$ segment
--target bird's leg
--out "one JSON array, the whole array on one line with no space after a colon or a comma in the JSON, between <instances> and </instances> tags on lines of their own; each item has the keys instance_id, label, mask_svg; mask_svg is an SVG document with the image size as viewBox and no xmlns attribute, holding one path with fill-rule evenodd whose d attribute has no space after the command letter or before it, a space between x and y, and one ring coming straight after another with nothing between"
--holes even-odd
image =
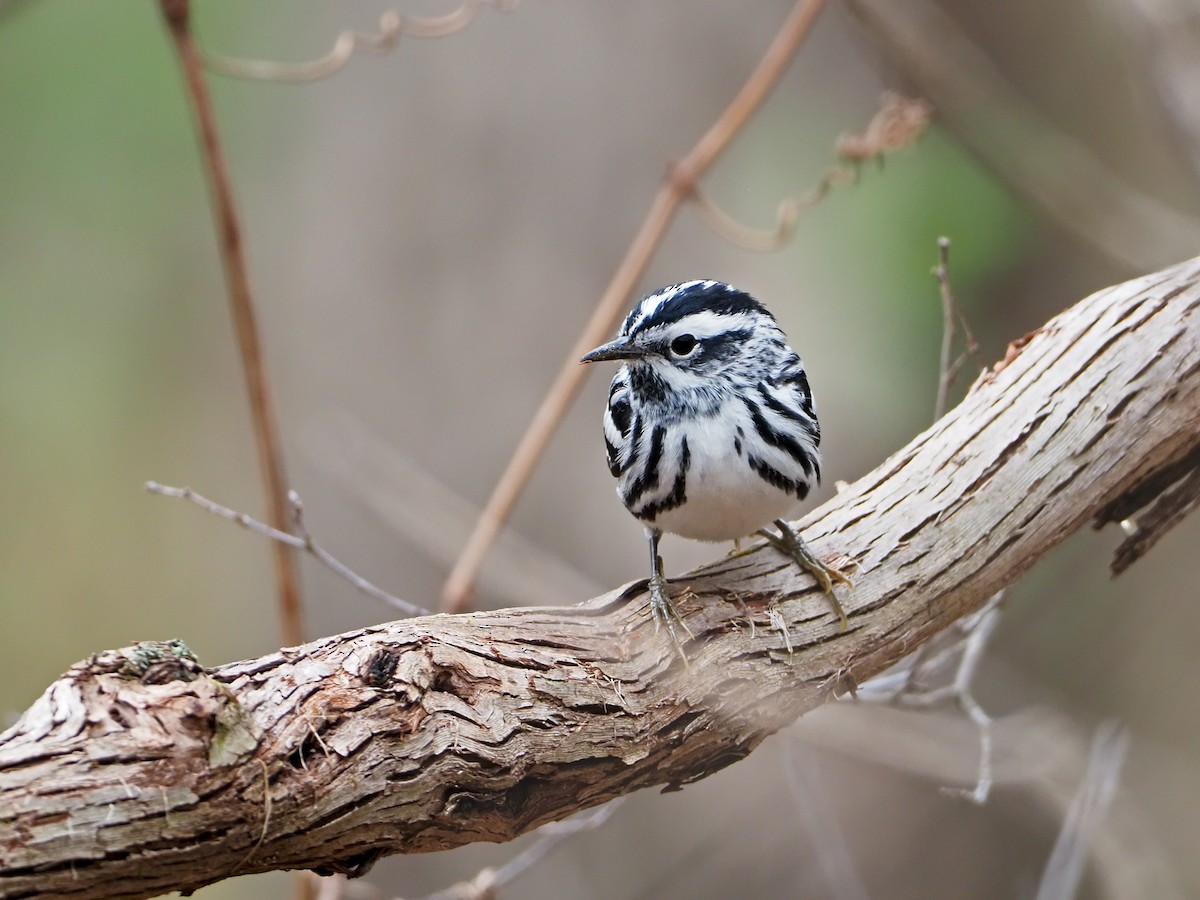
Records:
<instances>
[{"instance_id":1,"label":"bird's leg","mask_svg":"<svg viewBox=\"0 0 1200 900\"><path fill-rule=\"evenodd\" d=\"M676 622L690 638L694 636L672 602L667 591L667 581L663 574L663 564L657 548L662 532L658 529L647 527L646 532L650 550L652 574L648 582L651 612L654 620L656 632L664 623L677 650L686 663L687 659L675 628Z\"/></svg>"},{"instance_id":2,"label":"bird's leg","mask_svg":"<svg viewBox=\"0 0 1200 900\"><path fill-rule=\"evenodd\" d=\"M848 618L834 590L834 582L838 582L848 587L853 587L851 580L841 571L826 564L814 554L796 531L784 520L778 519L774 522L781 532L778 536L764 529L757 532L781 552L789 556L803 569L812 575L825 593L831 608L838 616L843 632L848 626Z\"/></svg>"},{"instance_id":3,"label":"bird's leg","mask_svg":"<svg viewBox=\"0 0 1200 900\"><path fill-rule=\"evenodd\" d=\"M726 555L726 559L737 559L748 555L753 552L753 548L749 547L743 547L741 544L741 539L734 539L732 548Z\"/></svg>"}]
</instances>

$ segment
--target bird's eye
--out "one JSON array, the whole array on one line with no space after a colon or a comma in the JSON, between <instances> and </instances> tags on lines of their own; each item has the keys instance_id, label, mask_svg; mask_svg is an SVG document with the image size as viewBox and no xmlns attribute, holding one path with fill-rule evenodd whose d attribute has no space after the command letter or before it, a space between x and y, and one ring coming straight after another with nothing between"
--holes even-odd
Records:
<instances>
[{"instance_id":1,"label":"bird's eye","mask_svg":"<svg viewBox=\"0 0 1200 900\"><path fill-rule=\"evenodd\" d=\"M673 355L681 357L689 355L695 348L697 344L696 338L690 334L683 334L673 339L670 345L670 349Z\"/></svg>"}]
</instances>

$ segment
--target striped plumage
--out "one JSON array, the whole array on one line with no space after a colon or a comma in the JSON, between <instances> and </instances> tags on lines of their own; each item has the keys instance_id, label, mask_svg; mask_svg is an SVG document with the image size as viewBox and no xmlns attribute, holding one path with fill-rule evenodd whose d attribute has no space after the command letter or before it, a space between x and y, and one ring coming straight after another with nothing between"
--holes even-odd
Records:
<instances>
[{"instance_id":1,"label":"striped plumage","mask_svg":"<svg viewBox=\"0 0 1200 900\"><path fill-rule=\"evenodd\" d=\"M750 295L718 281L689 281L660 289L644 297L627 316L616 339L584 356L583 362L618 359L624 361L611 384L603 425L610 472L617 478L621 501L647 528L655 574L651 580L652 602L659 617L673 616L657 554L658 537L663 531L694 539L715 541L739 539L774 522L783 529L783 538L772 540L813 572L831 593L830 577L842 577L807 552L801 540L781 521L820 479L820 431L804 366L770 313Z\"/></svg>"}]
</instances>

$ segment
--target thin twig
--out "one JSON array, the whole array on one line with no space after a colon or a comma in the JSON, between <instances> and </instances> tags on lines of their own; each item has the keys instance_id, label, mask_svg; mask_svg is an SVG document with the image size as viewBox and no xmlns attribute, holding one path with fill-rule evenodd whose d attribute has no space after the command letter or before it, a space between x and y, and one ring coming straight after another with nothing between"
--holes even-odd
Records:
<instances>
[{"instance_id":1,"label":"thin twig","mask_svg":"<svg viewBox=\"0 0 1200 900\"><path fill-rule=\"evenodd\" d=\"M701 177L742 128L772 90L814 22L825 0L798 0L786 21L732 102L683 159L671 166L630 246L582 332L577 339L496 486L443 589L444 606L451 611L462 610L468 602L478 570L586 375L578 357L605 338L611 331L684 199L691 195Z\"/></svg>"},{"instance_id":2,"label":"thin twig","mask_svg":"<svg viewBox=\"0 0 1200 900\"><path fill-rule=\"evenodd\" d=\"M425 896L420 900L488 900L497 896L498 891L518 878L548 855L569 837L582 832L596 829L603 825L624 801L625 797L619 797L593 810L561 821L545 825L537 831L538 839L529 847L498 868L483 868L471 880L459 883Z\"/></svg>"},{"instance_id":3,"label":"thin twig","mask_svg":"<svg viewBox=\"0 0 1200 900\"><path fill-rule=\"evenodd\" d=\"M694 188L691 197L697 211L709 227L723 238L741 248L757 252L774 252L784 247L792 239L800 213L820 203L834 186L848 183L853 180L853 175L845 169L835 167L827 170L816 185L803 196L786 198L779 203L776 212L776 224L773 230L756 229L742 224L722 209L698 186Z\"/></svg>"},{"instance_id":4,"label":"thin twig","mask_svg":"<svg viewBox=\"0 0 1200 900\"><path fill-rule=\"evenodd\" d=\"M833 187L857 182L860 171L867 162L876 161L882 166L885 155L910 147L927 130L933 111L931 105L921 99L912 99L888 90L881 98L880 107L861 134L841 134L836 143L836 154L841 164L827 170L815 186L802 196L786 198L777 206L775 229L768 231L751 228L739 222L723 210L697 186L693 189L691 198L702 218L718 234L741 248L757 252L778 251L792 239L799 214L823 201Z\"/></svg>"},{"instance_id":5,"label":"thin twig","mask_svg":"<svg viewBox=\"0 0 1200 900\"><path fill-rule=\"evenodd\" d=\"M823 875L828 896L846 900L870 900L870 895L863 883L859 868L856 864L852 847L838 820L838 811L827 790L828 781L810 759L804 755L805 751L799 742L793 742L787 755L785 774L789 788L795 799L794 807L796 815L808 833L817 867Z\"/></svg>"},{"instance_id":6,"label":"thin twig","mask_svg":"<svg viewBox=\"0 0 1200 900\"><path fill-rule=\"evenodd\" d=\"M1111 806L1127 753L1129 741L1127 731L1116 722L1110 721L1101 724L1093 738L1087 770L1070 805L1039 885L1037 900L1052 900L1075 897L1084 873L1088 856L1100 827Z\"/></svg>"},{"instance_id":7,"label":"thin twig","mask_svg":"<svg viewBox=\"0 0 1200 900\"><path fill-rule=\"evenodd\" d=\"M190 31L190 0L160 0L160 6L177 50L198 137L203 165L209 187L220 253L226 278L229 301L246 381L260 467L266 493L269 524L279 530L286 529L288 520L287 483L276 414L268 383L238 217L233 198L232 188L219 138L215 114L202 69L202 63ZM297 645L304 641L304 629L294 557L286 545L276 541L272 546L282 635L286 644Z\"/></svg>"},{"instance_id":8,"label":"thin twig","mask_svg":"<svg viewBox=\"0 0 1200 900\"><path fill-rule=\"evenodd\" d=\"M956 302L949 282L949 252L951 243L949 238L941 236L938 240L939 262L932 272L938 283L943 315L943 331L940 358L938 390L936 397L934 418L935 422L944 415L947 407L949 390L962 367L970 356L979 356L979 346ZM956 329L956 325L962 329L966 347L957 359L951 360Z\"/></svg>"},{"instance_id":9,"label":"thin twig","mask_svg":"<svg viewBox=\"0 0 1200 900\"><path fill-rule=\"evenodd\" d=\"M341 32L327 55L307 62L291 63L228 57L209 51L200 51L204 64L213 73L240 78L294 82L310 82L331 76L342 69L356 53L385 55L393 50L402 36L433 38L449 36L467 27L484 6L490 6L501 12L507 12L516 7L516 0L469 0L445 15L431 17L405 16L393 10L387 10L380 16L378 33L365 33L348 29Z\"/></svg>"},{"instance_id":10,"label":"thin twig","mask_svg":"<svg viewBox=\"0 0 1200 900\"><path fill-rule=\"evenodd\" d=\"M341 481L346 492L374 512L390 532L427 556L435 565L451 567L478 517L480 507L470 503L397 450L394 445L371 431L363 422L345 413L301 435L301 445L326 473ZM486 565L489 594L507 604L555 605L567 598L583 598L603 592L604 584L586 576L545 548L519 534L516 529L508 529L500 534Z\"/></svg>"},{"instance_id":11,"label":"thin twig","mask_svg":"<svg viewBox=\"0 0 1200 900\"><path fill-rule=\"evenodd\" d=\"M985 651L999 619L1005 593L1001 591L991 597L979 611L961 621L955 629L959 637L951 644L935 652L926 645L892 670L860 686L857 697L861 700L927 708L950 702L956 703L977 727L979 733L980 755L976 783L972 789L964 790L946 788L947 792L966 798L977 804L986 803L994 782L993 761L992 719L977 701L973 692L973 684ZM937 687L924 687L929 679L956 656L958 660L951 683Z\"/></svg>"},{"instance_id":12,"label":"thin twig","mask_svg":"<svg viewBox=\"0 0 1200 900\"><path fill-rule=\"evenodd\" d=\"M149 481L144 487L152 493L191 501L205 510L286 546L307 552L361 592L386 603L408 616L428 615L429 611L417 605L394 596L360 576L315 542L302 520L303 508L298 494L293 491L289 493L291 517L296 534L281 530L209 499L187 487L172 487Z\"/></svg>"},{"instance_id":13,"label":"thin twig","mask_svg":"<svg viewBox=\"0 0 1200 900\"><path fill-rule=\"evenodd\" d=\"M985 650L999 618L1002 595L998 595L994 603L989 603L984 614L977 616L975 624L965 643L962 657L954 681L954 692L958 703L979 730L980 755L976 785L972 790L962 790L953 792L979 805L985 804L993 784L992 749L992 720L975 698L973 692L973 683Z\"/></svg>"}]
</instances>

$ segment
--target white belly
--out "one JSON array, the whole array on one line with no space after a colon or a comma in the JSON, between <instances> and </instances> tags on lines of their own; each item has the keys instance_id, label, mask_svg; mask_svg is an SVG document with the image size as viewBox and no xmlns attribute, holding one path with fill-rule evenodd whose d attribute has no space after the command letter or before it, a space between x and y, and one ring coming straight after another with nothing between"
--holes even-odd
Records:
<instances>
[{"instance_id":1,"label":"white belly","mask_svg":"<svg viewBox=\"0 0 1200 900\"><path fill-rule=\"evenodd\" d=\"M734 440L738 421L731 417L719 417L688 424L687 437L691 458L686 481L686 502L680 506L663 512L650 524L667 532L691 539L707 541L725 541L744 537L791 513L799 503L797 498L768 483L749 467L744 447L740 455L735 451Z\"/></svg>"}]
</instances>

